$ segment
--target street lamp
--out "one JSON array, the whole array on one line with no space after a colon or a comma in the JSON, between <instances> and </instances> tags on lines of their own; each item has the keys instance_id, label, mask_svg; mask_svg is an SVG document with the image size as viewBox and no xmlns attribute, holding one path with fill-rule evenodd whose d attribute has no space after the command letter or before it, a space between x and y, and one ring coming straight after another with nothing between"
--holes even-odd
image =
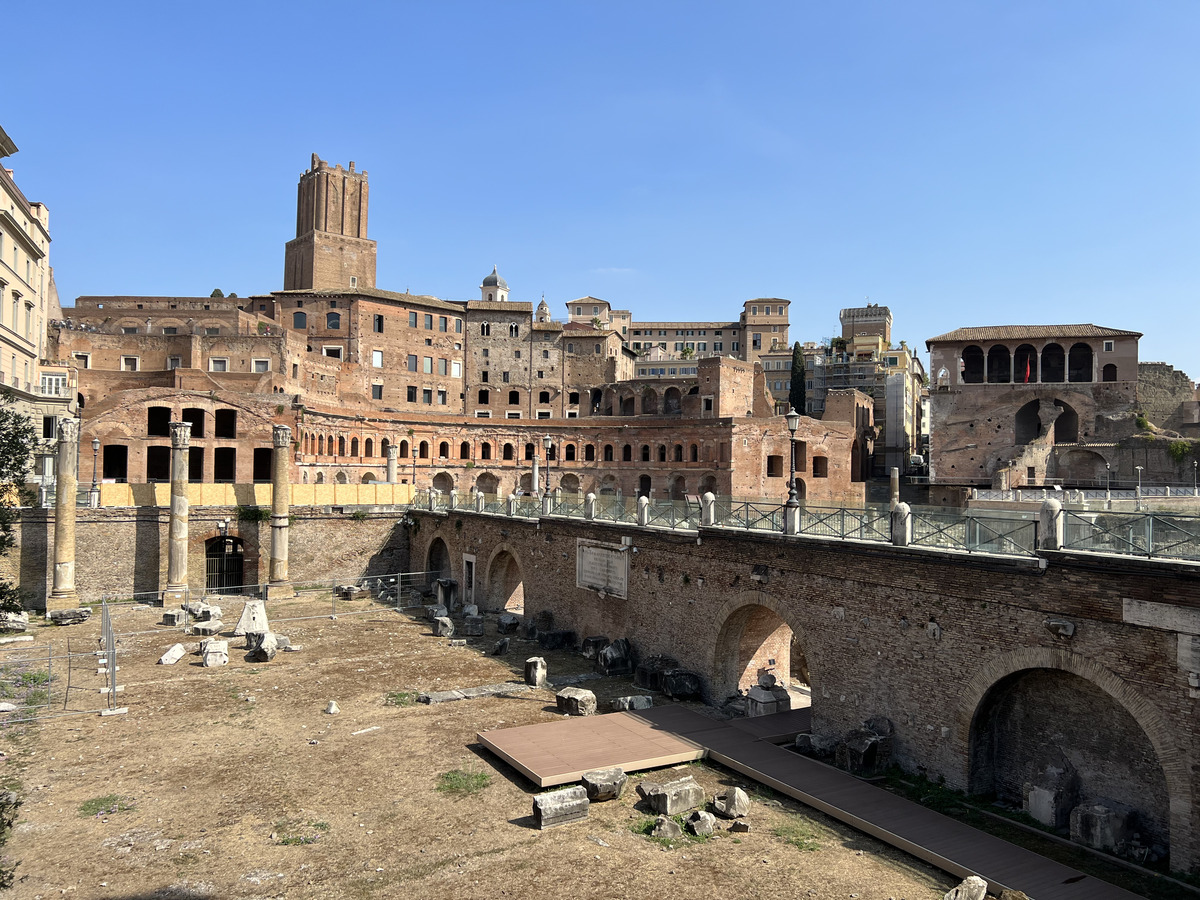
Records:
<instances>
[{"instance_id":1,"label":"street lamp","mask_svg":"<svg viewBox=\"0 0 1200 900\"><path fill-rule=\"evenodd\" d=\"M91 443L93 451L93 472L91 490L94 493L97 489L97 468L98 454L101 444L100 440L94 437Z\"/></svg>"},{"instance_id":2,"label":"street lamp","mask_svg":"<svg viewBox=\"0 0 1200 900\"><path fill-rule=\"evenodd\" d=\"M1106 462L1105 464L1106 468L1106 492L1111 492L1111 468L1110 463Z\"/></svg>"},{"instance_id":3,"label":"street lamp","mask_svg":"<svg viewBox=\"0 0 1200 900\"><path fill-rule=\"evenodd\" d=\"M549 496L550 488L550 452L553 445L553 440L551 435L547 434L543 436L543 444L546 454L546 492Z\"/></svg>"},{"instance_id":4,"label":"street lamp","mask_svg":"<svg viewBox=\"0 0 1200 900\"><path fill-rule=\"evenodd\" d=\"M795 476L795 461L794 446L795 436L801 415L793 407L789 407L790 411L785 417L789 434L789 450L790 470L788 500L786 504L788 508L796 508L800 506L796 489Z\"/></svg>"},{"instance_id":5,"label":"street lamp","mask_svg":"<svg viewBox=\"0 0 1200 900\"><path fill-rule=\"evenodd\" d=\"M1198 484L1197 477L1198 467L1200 467L1200 462L1193 460L1193 491L1195 496L1200 496L1200 491L1198 491Z\"/></svg>"},{"instance_id":6,"label":"street lamp","mask_svg":"<svg viewBox=\"0 0 1200 900\"><path fill-rule=\"evenodd\" d=\"M1135 467L1137 474L1136 506L1139 511L1141 508L1142 497L1141 484L1141 475L1143 470L1143 466L1139 465Z\"/></svg>"}]
</instances>

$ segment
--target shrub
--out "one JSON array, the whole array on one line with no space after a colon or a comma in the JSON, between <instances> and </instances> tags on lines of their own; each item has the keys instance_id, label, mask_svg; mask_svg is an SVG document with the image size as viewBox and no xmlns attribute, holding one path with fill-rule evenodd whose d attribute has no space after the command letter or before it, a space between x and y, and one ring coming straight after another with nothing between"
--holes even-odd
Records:
<instances>
[{"instance_id":1,"label":"shrub","mask_svg":"<svg viewBox=\"0 0 1200 900\"><path fill-rule=\"evenodd\" d=\"M1142 414L1138 414L1135 421L1136 426L1139 430L1144 431L1150 430L1150 421Z\"/></svg>"},{"instance_id":2,"label":"shrub","mask_svg":"<svg viewBox=\"0 0 1200 900\"><path fill-rule=\"evenodd\" d=\"M468 772L460 769L456 769L438 775L437 791L461 797L473 795L478 793L490 785L492 777L489 773L476 771Z\"/></svg>"},{"instance_id":3,"label":"shrub","mask_svg":"<svg viewBox=\"0 0 1200 900\"><path fill-rule=\"evenodd\" d=\"M1170 442L1167 449L1168 454L1173 461L1177 464L1182 463L1192 450L1192 446L1190 442L1185 440L1175 440Z\"/></svg>"},{"instance_id":4,"label":"shrub","mask_svg":"<svg viewBox=\"0 0 1200 900\"><path fill-rule=\"evenodd\" d=\"M265 507L251 506L239 506L237 509L237 519L241 522L264 522L269 521L271 513L269 509Z\"/></svg>"}]
</instances>

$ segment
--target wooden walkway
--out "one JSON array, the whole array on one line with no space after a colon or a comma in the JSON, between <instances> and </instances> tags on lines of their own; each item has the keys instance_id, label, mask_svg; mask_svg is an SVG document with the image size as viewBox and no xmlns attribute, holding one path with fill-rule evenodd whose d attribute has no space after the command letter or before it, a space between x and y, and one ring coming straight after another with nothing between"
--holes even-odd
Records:
<instances>
[{"instance_id":1,"label":"wooden walkway","mask_svg":"<svg viewBox=\"0 0 1200 900\"><path fill-rule=\"evenodd\" d=\"M589 769L618 765L630 772L705 756L960 878L976 874L986 879L993 894L1007 888L1024 891L1032 900L1138 900L1138 896L866 783L846 773L778 746L808 727L808 709L752 719L719 721L677 705L648 710L572 719L480 733L481 742L544 787L539 778L552 778L545 784L560 784L576 780Z\"/></svg>"}]
</instances>

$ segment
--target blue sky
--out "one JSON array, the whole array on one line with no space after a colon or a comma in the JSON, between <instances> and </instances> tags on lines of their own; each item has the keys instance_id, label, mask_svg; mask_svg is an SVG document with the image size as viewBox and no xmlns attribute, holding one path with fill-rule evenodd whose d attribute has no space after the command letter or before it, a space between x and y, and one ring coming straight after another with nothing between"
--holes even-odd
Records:
<instances>
[{"instance_id":1,"label":"blue sky","mask_svg":"<svg viewBox=\"0 0 1200 900\"><path fill-rule=\"evenodd\" d=\"M295 184L312 153L371 173L370 235L379 242L379 286L458 299L475 298L480 279L497 263L519 301L546 298L558 315L574 297L594 294L645 319L719 319L735 316L745 298L774 295L792 300L792 338L814 341L836 332L839 308L877 301L894 312L894 339L914 343L963 325L1088 322L1143 331L1141 357L1168 361L1200 380L1200 2L1076 2L502 3L249 3L21 3L5 10L5 29L23 45L20 64L2 77L0 121L21 150L7 161L28 196L50 207L56 280L65 304L82 294L206 294L215 286L244 295L282 288L283 243L294 235Z\"/></svg>"}]
</instances>

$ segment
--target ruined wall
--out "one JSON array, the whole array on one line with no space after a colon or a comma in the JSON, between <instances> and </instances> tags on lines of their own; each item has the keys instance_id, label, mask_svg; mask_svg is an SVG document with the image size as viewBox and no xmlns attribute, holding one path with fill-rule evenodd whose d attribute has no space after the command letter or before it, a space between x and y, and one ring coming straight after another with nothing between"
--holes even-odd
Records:
<instances>
[{"instance_id":1,"label":"ruined wall","mask_svg":"<svg viewBox=\"0 0 1200 900\"><path fill-rule=\"evenodd\" d=\"M1127 623L1123 598L1159 602L1185 620L1200 624L1200 579L1192 566L1123 559L1117 562L1055 554L1045 560L974 557L923 549L878 548L764 534L748 535L708 529L698 535L546 519L536 523L457 512L448 516L419 513L413 565L419 567L431 539L441 536L448 546L454 577L462 578L464 553L477 557L477 587L485 591L494 559L504 550L513 555L522 574L526 614L550 609L557 624L580 634L630 638L639 655L668 654L707 677L713 698L725 697L737 683L723 648L738 647L722 632L737 611L750 604L770 610L790 626L810 669L815 732L838 736L874 714L887 715L896 725L896 758L905 768L943 776L952 787L967 787L973 724L990 688L1015 673L1046 668L1076 675L1101 689L1104 708L1069 699L1046 707L1045 715L1027 731L1071 735L1077 728L1122 735L1122 716L1132 716L1154 750L1170 798L1173 863L1187 869L1200 857L1195 807L1200 778L1192 773L1200 729L1178 648L1189 635L1175 633L1164 615L1162 629ZM576 539L632 540L629 600L606 597L575 587ZM1153 799L1155 775L1132 751L1089 763L1104 766L1104 779L1084 795L1103 799L1106 785L1125 783ZM1057 637L1047 626L1048 618L1065 619L1077 625L1072 639ZM1016 734L1014 754L1032 753Z\"/></svg>"},{"instance_id":2,"label":"ruined wall","mask_svg":"<svg viewBox=\"0 0 1200 900\"><path fill-rule=\"evenodd\" d=\"M1139 410L1153 425L1174 431L1181 431L1185 425L1194 424L1192 414L1197 395L1196 386L1187 374L1165 363L1157 362L1143 362L1138 365L1137 397Z\"/></svg>"},{"instance_id":3,"label":"ruined wall","mask_svg":"<svg viewBox=\"0 0 1200 900\"><path fill-rule=\"evenodd\" d=\"M96 602L104 595L156 594L166 584L169 511L151 507L77 510L76 583L82 603ZM289 572L293 582L312 581L326 583L336 579L402 571L408 556L406 531L397 526L397 512L368 512L365 519L315 510L297 510L291 523L289 539ZM189 584L197 593L204 589L206 541L219 536L218 523L229 517L229 535L245 541L244 582L250 584L265 582L269 573L270 524L239 521L237 507L193 507L189 523ZM17 546L0 560L0 576L18 581L34 608L41 608L52 584L52 558L47 551L53 541L53 510L26 510L17 525Z\"/></svg>"}]
</instances>

